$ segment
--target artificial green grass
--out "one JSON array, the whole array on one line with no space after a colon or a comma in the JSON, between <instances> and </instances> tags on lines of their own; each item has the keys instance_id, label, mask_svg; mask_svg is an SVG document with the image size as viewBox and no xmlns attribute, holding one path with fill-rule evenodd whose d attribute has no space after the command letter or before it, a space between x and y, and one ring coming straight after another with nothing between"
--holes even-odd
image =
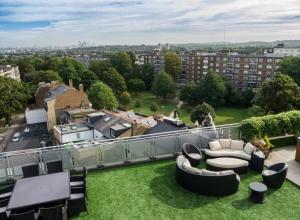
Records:
<instances>
[{"instance_id":1,"label":"artificial green grass","mask_svg":"<svg viewBox=\"0 0 300 220\"><path fill-rule=\"evenodd\" d=\"M151 115L164 114L165 116L169 116L170 114L175 108L178 102L176 99L161 100L156 97L153 93L149 92L143 92L139 93L132 93L131 96L131 103L130 107L134 109L135 112L146 115ZM151 112L150 107L153 103L157 103L159 107L160 108L158 112ZM135 102L139 101L141 105L141 107L135 107Z\"/></svg>"},{"instance_id":2,"label":"artificial green grass","mask_svg":"<svg viewBox=\"0 0 300 220\"><path fill-rule=\"evenodd\" d=\"M202 196L188 191L179 186L175 180L175 160L150 163L89 173L87 181L88 185L88 206L89 214L83 213L75 219L80 220L103 220L114 219L118 220L145 219L216 219L284 219L299 219L299 209L300 189L289 181L285 181L284 185L279 190L273 190L269 189L267 193L267 202L264 204L255 204L248 200L249 191L248 188L249 183L255 181L261 181L261 176L253 171L245 175L241 175L241 181L239 190L236 194L224 197L212 197Z\"/></svg>"},{"instance_id":3,"label":"artificial green grass","mask_svg":"<svg viewBox=\"0 0 300 220\"><path fill-rule=\"evenodd\" d=\"M226 107L222 108L219 108L215 109L216 114L215 123L218 125L229 124L234 123L238 123L245 119L250 117L249 112L248 114L248 109L242 108L233 108ZM180 108L180 119L184 121L186 124L191 125L193 124L190 119L191 112L192 112L195 107L193 106L189 106L185 105Z\"/></svg>"}]
</instances>

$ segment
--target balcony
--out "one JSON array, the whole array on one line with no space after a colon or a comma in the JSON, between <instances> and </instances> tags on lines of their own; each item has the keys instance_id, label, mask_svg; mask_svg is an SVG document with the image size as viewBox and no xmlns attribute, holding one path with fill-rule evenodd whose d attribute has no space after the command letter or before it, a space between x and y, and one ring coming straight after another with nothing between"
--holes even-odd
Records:
<instances>
[{"instance_id":1,"label":"balcony","mask_svg":"<svg viewBox=\"0 0 300 220\"><path fill-rule=\"evenodd\" d=\"M188 217L192 219L220 219L233 217L237 219L266 219L273 215L280 219L297 219L298 212L290 210L297 210L300 193L299 188L286 180L281 189L268 191L267 196L268 201L264 206L256 205L248 200L248 187L250 182L261 180L261 175L252 171L242 175L239 190L236 194L220 198L201 196L185 190L178 185L175 179L175 156L180 153L182 144L188 142L198 146L204 146L216 137L225 138L240 139L239 124L217 126L215 130L208 128L200 128L181 131L164 133L97 142L90 142L14 152L2 153L0 159L0 176L3 180L9 178L19 179L23 177L21 167L33 163L38 163L42 174L46 174L46 163L55 160L62 160L64 169L68 170L80 168L85 165L89 170L87 178L88 202L88 213L82 213L74 219L80 220L91 219L179 219ZM204 160L199 167L205 167Z\"/></svg>"}]
</instances>

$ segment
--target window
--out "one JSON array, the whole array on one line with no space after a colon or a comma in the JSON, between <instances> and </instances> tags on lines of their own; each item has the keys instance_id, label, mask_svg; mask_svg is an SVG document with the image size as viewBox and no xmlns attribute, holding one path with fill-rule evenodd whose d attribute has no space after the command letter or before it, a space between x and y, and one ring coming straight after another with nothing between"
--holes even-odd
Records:
<instances>
[{"instance_id":1,"label":"window","mask_svg":"<svg viewBox=\"0 0 300 220\"><path fill-rule=\"evenodd\" d=\"M77 139L80 139L80 133L76 133L76 135Z\"/></svg>"},{"instance_id":2,"label":"window","mask_svg":"<svg viewBox=\"0 0 300 220\"><path fill-rule=\"evenodd\" d=\"M238 68L240 67L240 64L235 64L235 67Z\"/></svg>"}]
</instances>

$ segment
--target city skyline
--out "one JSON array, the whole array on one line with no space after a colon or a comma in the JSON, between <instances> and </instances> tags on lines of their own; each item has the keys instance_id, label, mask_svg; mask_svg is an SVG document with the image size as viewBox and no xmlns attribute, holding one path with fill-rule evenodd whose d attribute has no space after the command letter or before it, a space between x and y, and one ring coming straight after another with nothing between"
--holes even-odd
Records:
<instances>
[{"instance_id":1,"label":"city skyline","mask_svg":"<svg viewBox=\"0 0 300 220\"><path fill-rule=\"evenodd\" d=\"M288 0L284 1L272 0L261 1L257 0L244 1L240 0L187 0L183 1L157 0L150 1L140 0L130 0L104 1L92 0L86 2L82 0L67 1L63 0L41 1L27 0L0 0L0 47L23 46L43 46L54 45L61 46L75 44L80 40L100 44L156 44L160 42L183 43L222 42L224 38L224 30L226 30L226 40L230 42L241 42L261 40L266 41L289 39L300 39L300 2L296 0Z\"/></svg>"}]
</instances>

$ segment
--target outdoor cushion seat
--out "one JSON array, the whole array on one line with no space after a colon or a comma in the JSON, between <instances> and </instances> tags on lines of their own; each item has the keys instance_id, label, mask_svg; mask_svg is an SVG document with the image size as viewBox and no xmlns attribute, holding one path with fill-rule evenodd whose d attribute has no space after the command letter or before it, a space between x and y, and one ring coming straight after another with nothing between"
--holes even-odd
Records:
<instances>
[{"instance_id":1,"label":"outdoor cushion seat","mask_svg":"<svg viewBox=\"0 0 300 220\"><path fill-rule=\"evenodd\" d=\"M262 176L264 184L268 187L273 188L280 188L283 184L286 178L288 169L288 164L286 163L279 163L272 165L266 170L262 172Z\"/></svg>"},{"instance_id":2,"label":"outdoor cushion seat","mask_svg":"<svg viewBox=\"0 0 300 220\"><path fill-rule=\"evenodd\" d=\"M70 199L70 200L74 200L79 199L85 196L84 195L83 193L77 193L75 194L71 194Z\"/></svg>"},{"instance_id":3,"label":"outdoor cushion seat","mask_svg":"<svg viewBox=\"0 0 300 220\"><path fill-rule=\"evenodd\" d=\"M206 162L207 164L218 167L226 168L230 169L231 168L241 167L248 166L249 164L249 162L247 161L235 158L230 158L223 157L219 158L213 159L208 159Z\"/></svg>"},{"instance_id":4,"label":"outdoor cushion seat","mask_svg":"<svg viewBox=\"0 0 300 220\"><path fill-rule=\"evenodd\" d=\"M70 186L73 187L81 186L85 185L85 182L83 181L73 181L75 182L70 182Z\"/></svg>"},{"instance_id":5,"label":"outdoor cushion seat","mask_svg":"<svg viewBox=\"0 0 300 220\"><path fill-rule=\"evenodd\" d=\"M205 149L205 154L212 157L235 157L243 159L249 160L251 159L251 155L247 154L244 150L240 150L224 149L213 151L209 149Z\"/></svg>"},{"instance_id":6,"label":"outdoor cushion seat","mask_svg":"<svg viewBox=\"0 0 300 220\"><path fill-rule=\"evenodd\" d=\"M4 199L10 197L12 193L13 192L8 192L0 195L0 199Z\"/></svg>"},{"instance_id":7,"label":"outdoor cushion seat","mask_svg":"<svg viewBox=\"0 0 300 220\"><path fill-rule=\"evenodd\" d=\"M188 156L196 160L200 160L201 159L201 155L197 153L189 153Z\"/></svg>"},{"instance_id":8,"label":"outdoor cushion seat","mask_svg":"<svg viewBox=\"0 0 300 220\"><path fill-rule=\"evenodd\" d=\"M262 175L268 176L278 173L276 171L270 170L264 170L262 173Z\"/></svg>"}]
</instances>

